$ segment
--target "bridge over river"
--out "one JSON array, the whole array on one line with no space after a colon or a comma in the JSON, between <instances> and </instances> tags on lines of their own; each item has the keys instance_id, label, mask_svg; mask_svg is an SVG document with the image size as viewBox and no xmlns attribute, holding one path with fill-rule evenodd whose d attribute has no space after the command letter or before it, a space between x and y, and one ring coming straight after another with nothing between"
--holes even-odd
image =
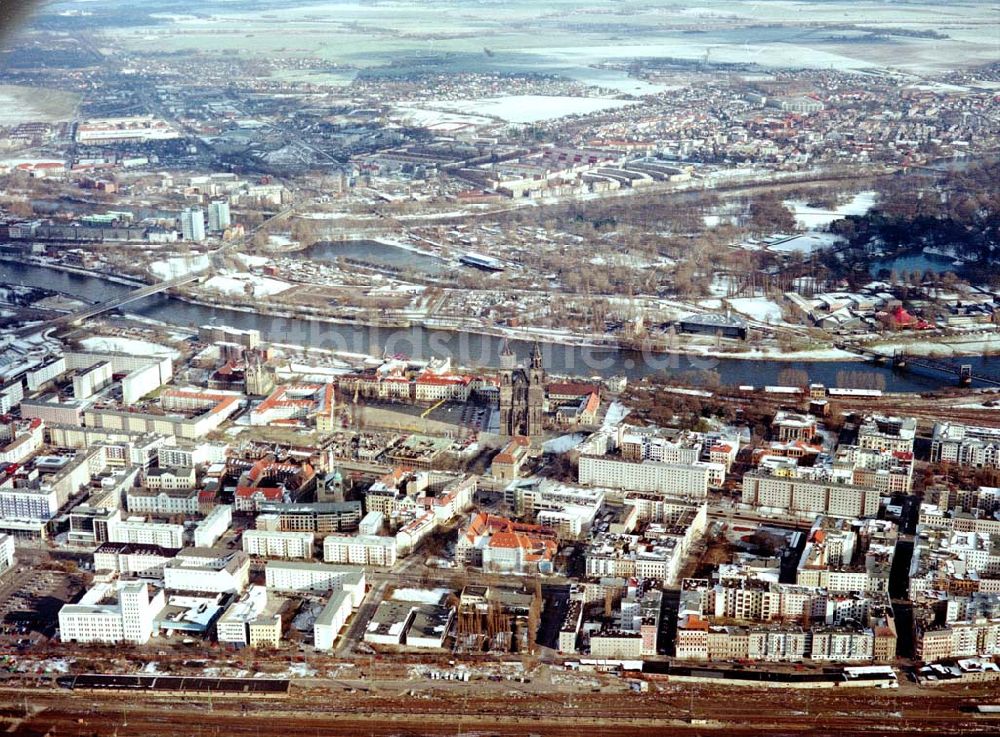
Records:
<instances>
[{"instance_id":1,"label":"bridge over river","mask_svg":"<svg viewBox=\"0 0 1000 737\"><path fill-rule=\"evenodd\" d=\"M18 330L16 334L21 338L54 327L77 323L92 317L153 295L194 281L200 277L201 273L192 273L184 276L137 288L127 293L68 314L53 318L41 324L36 324L24 327Z\"/></svg>"}]
</instances>

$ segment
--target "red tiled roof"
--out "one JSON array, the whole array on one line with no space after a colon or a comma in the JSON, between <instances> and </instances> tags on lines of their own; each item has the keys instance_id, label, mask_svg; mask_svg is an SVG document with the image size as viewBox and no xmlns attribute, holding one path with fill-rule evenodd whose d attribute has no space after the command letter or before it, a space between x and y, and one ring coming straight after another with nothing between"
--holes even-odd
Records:
<instances>
[{"instance_id":1,"label":"red tiled roof","mask_svg":"<svg viewBox=\"0 0 1000 737\"><path fill-rule=\"evenodd\" d=\"M251 499L258 493L262 495L265 500L272 501L281 501L283 498L283 490L278 487L257 487L241 486L236 489L235 496L239 498Z\"/></svg>"}]
</instances>

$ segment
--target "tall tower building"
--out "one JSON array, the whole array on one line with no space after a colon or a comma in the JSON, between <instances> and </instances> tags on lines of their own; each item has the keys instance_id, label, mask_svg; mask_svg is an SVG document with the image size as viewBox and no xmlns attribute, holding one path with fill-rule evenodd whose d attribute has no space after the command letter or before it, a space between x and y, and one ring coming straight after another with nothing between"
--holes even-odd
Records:
<instances>
[{"instance_id":1,"label":"tall tower building","mask_svg":"<svg viewBox=\"0 0 1000 737\"><path fill-rule=\"evenodd\" d=\"M500 356L500 431L502 435L509 436L521 435L529 437L541 434L543 427L543 412L545 392L545 375L540 348L536 342L527 368L518 367L516 358L507 341L505 341Z\"/></svg>"},{"instance_id":2,"label":"tall tower building","mask_svg":"<svg viewBox=\"0 0 1000 737\"><path fill-rule=\"evenodd\" d=\"M134 643L146 643L152 635L152 622L155 612L150 612L150 602L148 584L136 582L123 585L119 591L119 598L122 621L122 639L127 642Z\"/></svg>"},{"instance_id":3,"label":"tall tower building","mask_svg":"<svg viewBox=\"0 0 1000 737\"><path fill-rule=\"evenodd\" d=\"M204 214L202 208L186 208L181 215L181 227L183 240L193 242L200 242L204 240L206 235L205 230Z\"/></svg>"},{"instance_id":4,"label":"tall tower building","mask_svg":"<svg viewBox=\"0 0 1000 737\"><path fill-rule=\"evenodd\" d=\"M334 468L331 472L325 475L317 481L317 490L316 494L318 502L344 502L344 480L339 468Z\"/></svg>"},{"instance_id":5,"label":"tall tower building","mask_svg":"<svg viewBox=\"0 0 1000 737\"><path fill-rule=\"evenodd\" d=\"M231 225L230 205L228 201L224 200L210 202L208 209L208 224L210 232L219 232L223 231Z\"/></svg>"}]
</instances>

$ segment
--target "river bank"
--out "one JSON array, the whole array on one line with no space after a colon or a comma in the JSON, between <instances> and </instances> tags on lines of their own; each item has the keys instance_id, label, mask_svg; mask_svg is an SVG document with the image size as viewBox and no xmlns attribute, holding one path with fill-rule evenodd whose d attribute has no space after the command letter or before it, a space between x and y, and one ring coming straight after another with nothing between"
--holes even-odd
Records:
<instances>
[{"instance_id":1,"label":"river bank","mask_svg":"<svg viewBox=\"0 0 1000 737\"><path fill-rule=\"evenodd\" d=\"M475 324L462 324L435 318L415 319L409 318L370 320L354 320L326 315L306 309L272 306L265 303L246 304L217 302L189 288L169 294L169 298L211 310L219 309L286 320L304 320L336 326L369 329L409 330L413 328L461 335L466 334L525 342L534 342L589 349L633 352L644 354L702 359L722 359L753 362L762 360L792 363L850 362L862 364L866 359L856 353L830 346L796 351L783 351L776 346L758 346L744 350L737 348L717 349L714 341L706 340L700 345L697 337L690 337L688 345L672 348L665 345L666 338L649 338L638 341L621 339L613 336L575 335L566 331L543 328L524 328L492 327ZM895 349L901 348L911 352L940 357L988 356L1000 354L1000 333L992 336L948 336L948 340L928 342L925 335L917 342L894 340L890 342L868 344L867 348L891 353ZM26 264L24 259L0 253L0 261L15 265L46 269L130 287L142 287L145 283L133 278L29 258ZM78 293L60 292L70 297L81 298ZM52 289L51 284L39 287Z\"/></svg>"},{"instance_id":2,"label":"river bank","mask_svg":"<svg viewBox=\"0 0 1000 737\"><path fill-rule=\"evenodd\" d=\"M731 355L680 354L604 345L581 346L555 342L549 336L535 336L517 330L509 335L499 330L484 334L463 330L428 329L415 324L406 328L371 327L355 323L337 323L295 316L262 314L259 310L185 301L173 295L159 294L136 301L123 310L130 318L149 319L191 333L201 325L212 324L259 330L263 341L370 356L401 355L416 361L449 357L454 365L486 370L496 369L505 338L522 361L527 359L538 337L547 370L554 374L588 378L621 375L634 382L654 375L694 385L709 380L728 385L750 384L758 386L786 383L786 369L802 371L810 381L833 387L877 386L888 392L923 392L954 384L953 377L892 370L891 364L861 363L855 355L849 360L836 356L808 361L786 354L779 359L757 355L735 358ZM0 260L0 280L34 286L97 302L125 294L131 288L108 281L103 275L85 275L28 264ZM965 359L983 374L993 373L995 361L983 355Z\"/></svg>"}]
</instances>

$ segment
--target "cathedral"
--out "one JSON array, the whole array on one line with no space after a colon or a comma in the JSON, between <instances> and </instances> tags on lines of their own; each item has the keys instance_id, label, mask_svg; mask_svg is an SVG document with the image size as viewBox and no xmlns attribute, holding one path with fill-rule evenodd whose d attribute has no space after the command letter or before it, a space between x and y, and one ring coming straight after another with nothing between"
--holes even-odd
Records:
<instances>
[{"instance_id":1,"label":"cathedral","mask_svg":"<svg viewBox=\"0 0 1000 737\"><path fill-rule=\"evenodd\" d=\"M543 428L543 415L545 392L545 374L540 347L535 343L527 368L517 366L517 359L506 340L500 354L500 434L506 436L522 435L528 437L541 435Z\"/></svg>"}]
</instances>

